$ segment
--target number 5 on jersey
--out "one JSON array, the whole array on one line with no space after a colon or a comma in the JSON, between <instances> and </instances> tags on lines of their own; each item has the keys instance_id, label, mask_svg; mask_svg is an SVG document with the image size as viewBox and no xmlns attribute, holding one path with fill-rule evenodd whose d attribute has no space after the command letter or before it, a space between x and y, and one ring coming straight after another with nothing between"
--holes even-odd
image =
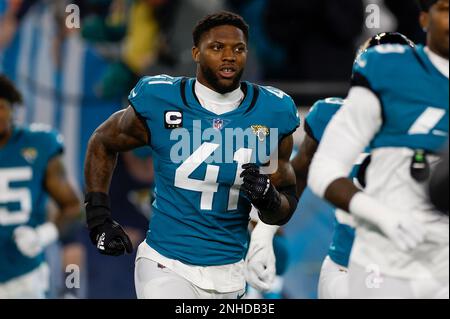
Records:
<instances>
[{"instance_id":1,"label":"number 5 on jersey","mask_svg":"<svg viewBox=\"0 0 450 319\"><path fill-rule=\"evenodd\" d=\"M6 226L22 224L26 223L29 220L32 208L32 202L30 190L27 188L11 188L11 184L14 182L26 182L31 180L33 174L31 167L24 167L22 168L18 168L0 169L0 225ZM20 210L18 211L11 212L3 206L12 203L20 203Z\"/></svg>"}]
</instances>

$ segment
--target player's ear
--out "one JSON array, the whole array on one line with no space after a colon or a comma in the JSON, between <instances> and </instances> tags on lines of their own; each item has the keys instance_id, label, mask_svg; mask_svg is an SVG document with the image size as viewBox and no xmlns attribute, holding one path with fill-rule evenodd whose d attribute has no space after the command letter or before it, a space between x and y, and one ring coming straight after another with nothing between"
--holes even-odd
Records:
<instances>
[{"instance_id":1,"label":"player's ear","mask_svg":"<svg viewBox=\"0 0 450 319\"><path fill-rule=\"evenodd\" d=\"M429 13L427 12L422 12L421 11L419 20L420 22L421 28L422 28L424 32L426 32L428 31L429 23Z\"/></svg>"},{"instance_id":2,"label":"player's ear","mask_svg":"<svg viewBox=\"0 0 450 319\"><path fill-rule=\"evenodd\" d=\"M192 49L192 54L193 60L197 63L201 62L200 61L200 51L198 47L196 46L195 45Z\"/></svg>"}]
</instances>

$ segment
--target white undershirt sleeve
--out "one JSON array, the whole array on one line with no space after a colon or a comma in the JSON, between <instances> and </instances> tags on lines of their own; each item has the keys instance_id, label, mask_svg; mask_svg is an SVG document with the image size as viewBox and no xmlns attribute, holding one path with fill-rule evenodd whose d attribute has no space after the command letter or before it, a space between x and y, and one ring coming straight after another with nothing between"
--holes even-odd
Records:
<instances>
[{"instance_id":1,"label":"white undershirt sleeve","mask_svg":"<svg viewBox=\"0 0 450 319\"><path fill-rule=\"evenodd\" d=\"M310 167L308 179L308 184L314 193L319 196L323 197L329 185L337 179L348 177L359 155L369 144L372 139L379 130L382 124L382 109L381 104L377 96L370 90L364 87L357 86L350 89L348 96L345 100L344 104L341 108L335 115L327 126L316 153Z\"/></svg>"}]
</instances>

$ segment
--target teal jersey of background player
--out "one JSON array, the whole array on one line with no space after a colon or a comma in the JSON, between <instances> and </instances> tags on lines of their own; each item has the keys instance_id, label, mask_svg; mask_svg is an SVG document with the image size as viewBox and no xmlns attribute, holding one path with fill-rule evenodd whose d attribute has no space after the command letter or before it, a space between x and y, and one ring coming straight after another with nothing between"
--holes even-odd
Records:
<instances>
[{"instance_id":1,"label":"teal jersey of background player","mask_svg":"<svg viewBox=\"0 0 450 319\"><path fill-rule=\"evenodd\" d=\"M63 149L62 138L55 132L40 125L33 125L29 127L15 127L9 140L4 146L0 147L0 284L32 271L44 261L44 253L34 258L26 257L20 253L13 239L14 228L23 225L35 227L47 221L46 206L48 195L44 189L45 177L48 163L53 157L62 153Z\"/></svg>"},{"instance_id":2,"label":"teal jersey of background player","mask_svg":"<svg viewBox=\"0 0 450 319\"><path fill-rule=\"evenodd\" d=\"M419 45L414 49L408 46L394 45L379 45L362 54L355 62L353 70L353 85L366 87L373 91L379 98L382 106L383 121L381 129L371 142L371 149L387 147L406 147L412 149L419 149L431 152L437 152L441 150L448 138L449 114L449 79L440 72L431 62L423 46Z\"/></svg>"},{"instance_id":3,"label":"teal jersey of background player","mask_svg":"<svg viewBox=\"0 0 450 319\"><path fill-rule=\"evenodd\" d=\"M326 127L332 118L345 102L342 98L328 98L324 100L320 100L315 103L311 109L305 120L305 129L308 135L312 138L319 144L325 131ZM340 223L335 217L334 224L335 222L333 233L332 241L329 247L328 254L333 261L339 265L347 267L349 262L349 258L355 235L355 230L348 225ZM360 163L354 165L350 178L356 179L360 169ZM369 156L367 148L365 153L365 155Z\"/></svg>"},{"instance_id":4,"label":"teal jersey of background player","mask_svg":"<svg viewBox=\"0 0 450 319\"><path fill-rule=\"evenodd\" d=\"M130 103L149 130L150 144L153 152L155 175L155 200L153 204L153 214L146 240L149 245L165 257L175 259L187 264L206 266L231 264L244 259L248 246L248 225L251 203L239 192L242 181L240 177L241 165L248 162L253 162L260 166L267 163L269 155L273 155L281 139L293 133L299 125L298 113L292 98L275 88L258 86L247 82L241 82L241 88L246 95L240 105L233 111L220 115L210 112L201 106L195 94L194 89L196 79L180 77L176 78L164 75L142 78L131 92L129 98Z\"/></svg>"}]
</instances>

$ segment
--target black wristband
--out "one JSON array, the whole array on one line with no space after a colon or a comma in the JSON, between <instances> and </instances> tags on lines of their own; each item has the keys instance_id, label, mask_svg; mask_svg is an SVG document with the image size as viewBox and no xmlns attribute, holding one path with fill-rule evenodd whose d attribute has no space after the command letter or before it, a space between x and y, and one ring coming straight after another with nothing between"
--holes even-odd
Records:
<instances>
[{"instance_id":1,"label":"black wristband","mask_svg":"<svg viewBox=\"0 0 450 319\"><path fill-rule=\"evenodd\" d=\"M295 210L297 206L299 199L299 198L296 193L296 186L292 185L288 186L286 186L279 188L279 192L287 197L289 203L291 208Z\"/></svg>"},{"instance_id":2,"label":"black wristband","mask_svg":"<svg viewBox=\"0 0 450 319\"><path fill-rule=\"evenodd\" d=\"M280 193L284 195L287 199L289 204L290 210L290 214L284 219L279 223L284 224L285 224L289 221L296 210L296 209L298 205L299 199L296 193L296 186L287 186L279 189Z\"/></svg>"},{"instance_id":3,"label":"black wristband","mask_svg":"<svg viewBox=\"0 0 450 319\"><path fill-rule=\"evenodd\" d=\"M286 186L281 188L278 190L273 188L272 192L276 192L271 196L272 200L268 203L267 203L265 208L259 210L259 216L261 220L267 224L276 225L282 225L288 222L292 216L296 209L298 202L298 198L296 194L296 186ZM280 220L279 213L277 213L281 205L281 193L286 197L289 204L289 214Z\"/></svg>"},{"instance_id":4,"label":"black wristband","mask_svg":"<svg viewBox=\"0 0 450 319\"><path fill-rule=\"evenodd\" d=\"M98 192L90 192L85 195L85 199L84 204L85 202L86 206L97 207L99 206L104 207L110 210L110 202L109 197L106 193Z\"/></svg>"},{"instance_id":5,"label":"black wristband","mask_svg":"<svg viewBox=\"0 0 450 319\"><path fill-rule=\"evenodd\" d=\"M97 226L104 223L104 221L111 217L109 196L107 194L99 192L91 192L86 194L85 198L86 212L86 218L87 224L89 229L92 229Z\"/></svg>"}]
</instances>

